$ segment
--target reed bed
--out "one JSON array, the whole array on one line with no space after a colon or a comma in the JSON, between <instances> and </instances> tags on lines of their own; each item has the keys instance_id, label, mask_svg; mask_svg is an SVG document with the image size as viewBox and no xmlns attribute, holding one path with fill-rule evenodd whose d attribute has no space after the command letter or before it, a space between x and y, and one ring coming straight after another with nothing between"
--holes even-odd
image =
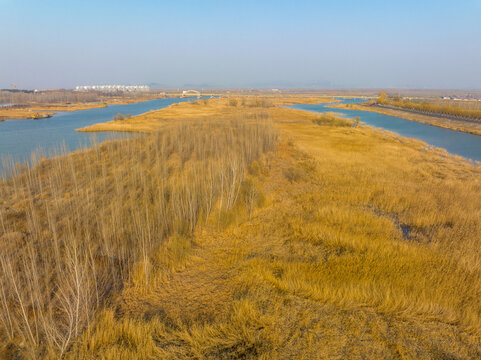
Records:
<instances>
[{"instance_id":1,"label":"reed bed","mask_svg":"<svg viewBox=\"0 0 481 360\"><path fill-rule=\"evenodd\" d=\"M36 166L13 172L9 179L0 182L0 313L1 339L10 353L29 358L48 356L61 357L94 317L98 309L107 304L131 277L134 265L143 267L144 284L149 285L149 258L165 240L176 234L188 237L202 219L206 219L213 210L227 211L235 206L249 164L274 147L277 135L269 119L254 116L226 121L201 121L180 122L172 128L140 138L109 141L96 147L42 161Z\"/></svg>"},{"instance_id":2,"label":"reed bed","mask_svg":"<svg viewBox=\"0 0 481 360\"><path fill-rule=\"evenodd\" d=\"M210 221L192 236L194 245L183 258L178 255L179 239L170 244L169 268L155 263L148 288L143 289L134 280L126 285L115 303L103 310L66 357L70 359L153 359L481 359L481 298L479 250L481 208L479 176L481 170L438 151L422 151L423 143L361 126L356 128L333 124L313 125L312 121L293 122L304 115L315 121L317 115L292 111L287 122L281 124L283 137L274 152L252 164L239 196L251 211L234 213L237 218L226 227L218 227ZM251 205L256 192L263 195L265 202Z\"/></svg>"}]
</instances>

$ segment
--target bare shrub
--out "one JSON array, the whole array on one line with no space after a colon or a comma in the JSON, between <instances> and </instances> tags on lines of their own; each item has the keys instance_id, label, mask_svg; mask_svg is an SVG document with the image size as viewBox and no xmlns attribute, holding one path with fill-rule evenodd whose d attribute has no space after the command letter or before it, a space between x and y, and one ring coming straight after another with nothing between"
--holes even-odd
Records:
<instances>
[{"instance_id":1,"label":"bare shrub","mask_svg":"<svg viewBox=\"0 0 481 360\"><path fill-rule=\"evenodd\" d=\"M258 185L255 179L251 177L247 177L241 184L241 199L250 217L255 207L263 205L265 198L263 194L259 189Z\"/></svg>"},{"instance_id":2,"label":"bare shrub","mask_svg":"<svg viewBox=\"0 0 481 360\"><path fill-rule=\"evenodd\" d=\"M328 114L323 114L319 116L312 120L315 124L322 126L326 126L347 127L356 127L360 123L356 120L348 119L330 115Z\"/></svg>"},{"instance_id":3,"label":"bare shrub","mask_svg":"<svg viewBox=\"0 0 481 360\"><path fill-rule=\"evenodd\" d=\"M296 182L302 179L304 173L302 169L297 167L290 167L284 171L284 175L291 183Z\"/></svg>"}]
</instances>

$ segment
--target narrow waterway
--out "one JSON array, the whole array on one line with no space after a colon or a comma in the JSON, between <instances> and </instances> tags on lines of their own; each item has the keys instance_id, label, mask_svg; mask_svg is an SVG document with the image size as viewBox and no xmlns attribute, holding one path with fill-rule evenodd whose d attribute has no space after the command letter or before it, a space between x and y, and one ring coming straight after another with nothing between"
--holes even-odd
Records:
<instances>
[{"instance_id":1,"label":"narrow waterway","mask_svg":"<svg viewBox=\"0 0 481 360\"><path fill-rule=\"evenodd\" d=\"M375 112L345 109L338 109L326 107L333 104L297 104L289 106L292 108L305 110L319 113L332 112L341 113L350 118L359 117L361 121L365 124L395 132L405 137L416 138L421 140L433 146L446 149L449 153L459 155L472 160L481 161L481 136L471 134L447 129L434 126L393 116L386 115ZM358 98L350 98L348 99L341 99L340 103L348 104L351 103L359 103L366 100Z\"/></svg>"},{"instance_id":2,"label":"narrow waterway","mask_svg":"<svg viewBox=\"0 0 481 360\"><path fill-rule=\"evenodd\" d=\"M123 105L111 105L107 107L70 112L60 112L49 118L37 120L7 120L0 123L0 158L16 162L28 161L32 153L40 149L48 155L64 147L67 151L71 151L100 142L108 138L127 136L126 134L105 132L101 133L87 133L74 131L77 129L98 123L106 122L112 120L113 116L119 113L124 114L138 115L153 110L164 108L174 103L196 100L196 98L169 98L167 99L158 99ZM0 162L0 176L5 171L1 162Z\"/></svg>"}]
</instances>

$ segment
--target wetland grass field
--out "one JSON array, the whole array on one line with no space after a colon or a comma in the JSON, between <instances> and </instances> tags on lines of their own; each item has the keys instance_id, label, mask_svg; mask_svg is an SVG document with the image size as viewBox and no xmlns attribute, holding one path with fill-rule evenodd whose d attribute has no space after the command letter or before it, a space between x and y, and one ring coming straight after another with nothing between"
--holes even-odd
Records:
<instances>
[{"instance_id":1,"label":"wetland grass field","mask_svg":"<svg viewBox=\"0 0 481 360\"><path fill-rule=\"evenodd\" d=\"M19 169L0 183L0 358L131 359L481 359L481 166L441 150L427 147L425 143L344 119L283 107L301 101L302 97L233 96L178 104L130 118L96 125L89 129L143 132L140 137L105 142L95 147L40 161L34 167ZM304 98L305 103L320 102L319 98Z\"/></svg>"}]
</instances>

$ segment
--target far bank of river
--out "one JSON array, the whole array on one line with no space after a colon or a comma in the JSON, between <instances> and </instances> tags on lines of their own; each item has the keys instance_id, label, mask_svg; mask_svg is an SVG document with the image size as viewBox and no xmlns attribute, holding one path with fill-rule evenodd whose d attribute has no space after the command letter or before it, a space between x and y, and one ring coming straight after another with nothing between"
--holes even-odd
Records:
<instances>
[{"instance_id":1,"label":"far bank of river","mask_svg":"<svg viewBox=\"0 0 481 360\"><path fill-rule=\"evenodd\" d=\"M153 110L164 108L174 103L190 101L197 98L166 98L122 105L111 105L107 107L69 112L59 112L52 117L38 120L29 119L21 120L9 120L0 122L0 158L7 158L16 162L28 161L33 151L40 149L48 154L52 153L65 145L66 151L72 151L112 137L128 136L124 134L112 133L98 133L94 134L75 131L76 129L111 120L115 114L130 114L134 116ZM3 165L0 161L0 176L4 171Z\"/></svg>"},{"instance_id":2,"label":"far bank of river","mask_svg":"<svg viewBox=\"0 0 481 360\"><path fill-rule=\"evenodd\" d=\"M296 104L289 107L293 108L321 113L330 112L334 111L343 113L346 117L352 118L359 117L363 123L395 132L403 136L407 137L420 139L433 146L446 149L449 153L461 156L476 161L481 161L481 136L471 134L448 129L434 126L427 124L409 120L376 112L347 109L333 109L330 104ZM348 99L340 99L342 104L354 104L364 102L366 99L356 98L350 98Z\"/></svg>"}]
</instances>

